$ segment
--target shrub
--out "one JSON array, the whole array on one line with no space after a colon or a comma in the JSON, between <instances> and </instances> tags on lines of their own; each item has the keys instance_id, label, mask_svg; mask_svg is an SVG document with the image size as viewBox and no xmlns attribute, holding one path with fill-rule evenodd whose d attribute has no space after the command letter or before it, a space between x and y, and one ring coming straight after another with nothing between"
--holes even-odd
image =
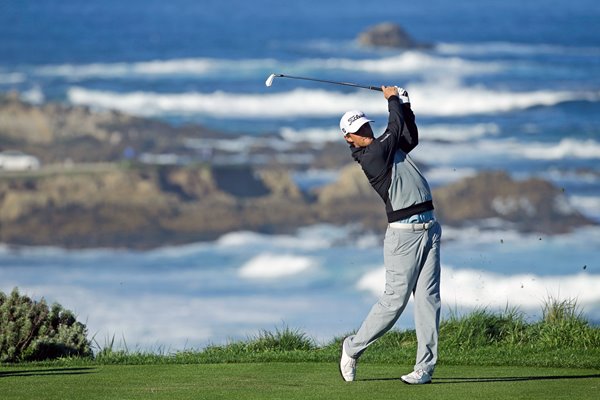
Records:
<instances>
[{"instance_id":1,"label":"shrub","mask_svg":"<svg viewBox=\"0 0 600 400\"><path fill-rule=\"evenodd\" d=\"M24 295L20 295L16 287L9 296L0 291L0 362L37 361L72 356L88 357L92 355L90 343L87 339L87 329L85 325L77 321L72 312L55 303L49 308L45 300L35 301Z\"/></svg>"}]
</instances>

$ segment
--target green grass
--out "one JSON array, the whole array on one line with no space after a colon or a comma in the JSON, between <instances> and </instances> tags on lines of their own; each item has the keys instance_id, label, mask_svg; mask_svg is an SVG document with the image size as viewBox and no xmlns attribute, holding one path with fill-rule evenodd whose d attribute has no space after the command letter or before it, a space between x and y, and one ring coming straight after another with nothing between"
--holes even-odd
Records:
<instances>
[{"instance_id":1,"label":"green grass","mask_svg":"<svg viewBox=\"0 0 600 400\"><path fill-rule=\"evenodd\" d=\"M436 372L433 384L415 387L403 384L398 377L412 368L408 365L403 366L371 363L359 364L357 381L348 383L341 380L335 363L244 363L240 364L176 365L144 365L128 366L102 365L86 367L4 367L0 369L0 388L3 400L18 399L170 399L345 399L352 398L375 399L409 398L478 399L597 399L600 392L600 371L592 369L552 369L536 367L440 366Z\"/></svg>"},{"instance_id":2,"label":"green grass","mask_svg":"<svg viewBox=\"0 0 600 400\"><path fill-rule=\"evenodd\" d=\"M453 314L441 324L439 361L433 384L417 387L405 385L397 378L410 370L416 351L416 336L414 330L391 331L370 347L360 359L356 382L346 383L340 379L337 364L343 335L320 347L303 332L285 327L269 331L264 330L245 340L210 346L202 350L171 353L116 350L114 338L101 347L96 343L96 355L90 358L69 358L43 362L7 364L0 366L0 399L128 399L147 398L184 399L257 398L313 399L363 398L367 399L435 396L446 399L561 399L597 399L600 392L600 327L591 326L582 317L575 302L550 299L544 306L542 320L530 323L517 309L507 309L499 314L483 309L476 310L466 315Z\"/></svg>"}]
</instances>

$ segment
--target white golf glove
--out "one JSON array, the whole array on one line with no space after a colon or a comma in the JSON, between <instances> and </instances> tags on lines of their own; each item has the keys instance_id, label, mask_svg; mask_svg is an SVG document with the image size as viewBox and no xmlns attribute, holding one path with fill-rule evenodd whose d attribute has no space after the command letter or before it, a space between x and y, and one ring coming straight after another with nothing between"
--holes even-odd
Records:
<instances>
[{"instance_id":1,"label":"white golf glove","mask_svg":"<svg viewBox=\"0 0 600 400\"><path fill-rule=\"evenodd\" d=\"M406 103L406 104L410 103L410 98L409 100L408 92L403 88L396 86L396 87L398 90L400 102L403 104Z\"/></svg>"}]
</instances>

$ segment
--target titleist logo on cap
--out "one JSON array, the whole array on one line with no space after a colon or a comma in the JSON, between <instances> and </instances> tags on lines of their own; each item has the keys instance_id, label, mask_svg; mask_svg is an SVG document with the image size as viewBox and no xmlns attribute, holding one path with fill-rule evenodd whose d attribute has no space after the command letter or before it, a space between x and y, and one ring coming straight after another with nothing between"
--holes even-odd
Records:
<instances>
[{"instance_id":1,"label":"titleist logo on cap","mask_svg":"<svg viewBox=\"0 0 600 400\"><path fill-rule=\"evenodd\" d=\"M350 125L357 120L365 116L363 115L365 114L358 114L354 115L349 118L348 119L348 125Z\"/></svg>"}]
</instances>

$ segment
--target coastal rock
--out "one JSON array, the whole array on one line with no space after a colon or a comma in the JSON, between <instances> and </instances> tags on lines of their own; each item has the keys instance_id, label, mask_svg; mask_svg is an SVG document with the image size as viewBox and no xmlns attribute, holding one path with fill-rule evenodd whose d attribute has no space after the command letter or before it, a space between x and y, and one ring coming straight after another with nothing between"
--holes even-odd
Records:
<instances>
[{"instance_id":1,"label":"coastal rock","mask_svg":"<svg viewBox=\"0 0 600 400\"><path fill-rule=\"evenodd\" d=\"M370 185L359 164L353 163L342 168L337 181L318 190L316 194L316 208L320 220L341 224L361 224L365 229L380 230L384 228L387 220L384 210L384 203Z\"/></svg>"},{"instance_id":2,"label":"coastal rock","mask_svg":"<svg viewBox=\"0 0 600 400\"><path fill-rule=\"evenodd\" d=\"M218 177L222 170L205 166L183 167L163 167L145 166L129 167L107 164L93 169L56 171L52 173L11 175L0 177L0 242L16 245L52 245L70 248L91 247L112 247L145 248L212 239L232 230L251 230L269 232L277 232L317 221L310 214L310 209L286 171L271 170L262 173L246 168L247 173L228 174L226 180ZM242 193L232 194L231 187L250 188L247 196ZM256 180L249 184L247 180L249 175ZM257 186L261 192L254 192Z\"/></svg>"},{"instance_id":3,"label":"coastal rock","mask_svg":"<svg viewBox=\"0 0 600 400\"><path fill-rule=\"evenodd\" d=\"M337 181L324 187L318 191L318 203L324 206L329 205L337 204L359 200L376 200L379 198L369 183L362 170L359 164L353 163L342 168Z\"/></svg>"},{"instance_id":4,"label":"coastal rock","mask_svg":"<svg viewBox=\"0 0 600 400\"><path fill-rule=\"evenodd\" d=\"M318 223L353 224L381 232L387 223L383 202L373 190L358 163L347 164L348 146L340 141L324 145L320 150L301 148L261 150L258 163L241 162L240 152L250 160L256 151L246 138L235 138L196 126L173 127L162 122L137 118L114 112L98 112L82 107L71 107L58 104L29 105L12 96L0 97L0 147L16 146L53 164L31 172L0 172L0 242L15 245L48 245L72 248L93 247L148 248L213 239L233 230L249 230L270 233L291 233L299 227ZM540 179L516 181L503 172L486 172L433 191L437 217L445 224L459 226L472 223L479 224L492 220L522 231L559 233L592 223L571 206L560 189ZM305 193L294 183L293 174L301 167L293 161L264 162L274 155L276 160L284 160L288 154L298 155L298 151L313 151L302 168L339 169L340 174L335 182ZM180 165L147 164L134 160L123 161L123 150L128 146L153 153L170 152L177 157L208 148L214 149L215 157ZM238 151L230 154L235 162L227 163L226 151ZM233 139L235 146L221 146ZM215 150L220 147L243 150ZM72 163L58 162L68 157Z\"/></svg>"},{"instance_id":5,"label":"coastal rock","mask_svg":"<svg viewBox=\"0 0 600 400\"><path fill-rule=\"evenodd\" d=\"M578 226L590 225L594 223L577 211L574 207L570 205L566 196L561 189L544 180L533 178L521 181L513 180L507 173L500 171L486 171L439 189L435 191L434 196L436 207L436 213L443 222L452 225L460 226L470 222L494 219L507 222L521 231L536 232L542 232L552 234L567 232Z\"/></svg>"},{"instance_id":6,"label":"coastal rock","mask_svg":"<svg viewBox=\"0 0 600 400\"><path fill-rule=\"evenodd\" d=\"M134 117L115 111L102 111L80 106L72 106L53 102L35 105L22 101L17 92L6 95L0 94L0 151L17 150L36 157L44 168L49 165L109 162L139 162L158 165L184 165L202 163L214 165L288 166L309 166L319 151L306 143L285 143L278 134L266 133L257 136L218 132L197 124L181 125L174 126L158 120Z\"/></svg>"},{"instance_id":7,"label":"coastal rock","mask_svg":"<svg viewBox=\"0 0 600 400\"><path fill-rule=\"evenodd\" d=\"M135 158L145 152L156 153L176 153L180 155L194 155L196 150L186 148L185 142L191 138L207 138L220 137L220 134L199 126L191 126L175 127L159 121L135 117L115 111L95 111L87 107L66 105L58 103L47 103L40 105L34 105L21 101L17 93L11 93L7 95L0 95L0 150L18 149L35 156L45 164L62 163L66 161L78 163L117 161Z\"/></svg>"},{"instance_id":8,"label":"coastal rock","mask_svg":"<svg viewBox=\"0 0 600 400\"><path fill-rule=\"evenodd\" d=\"M359 34L358 41L361 45L368 46L374 46L406 49L415 48L428 47L428 45L417 43L402 27L397 24L389 22L384 22L369 28L365 31Z\"/></svg>"}]
</instances>

